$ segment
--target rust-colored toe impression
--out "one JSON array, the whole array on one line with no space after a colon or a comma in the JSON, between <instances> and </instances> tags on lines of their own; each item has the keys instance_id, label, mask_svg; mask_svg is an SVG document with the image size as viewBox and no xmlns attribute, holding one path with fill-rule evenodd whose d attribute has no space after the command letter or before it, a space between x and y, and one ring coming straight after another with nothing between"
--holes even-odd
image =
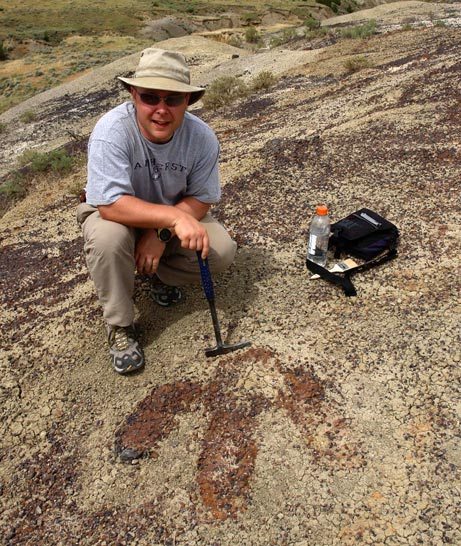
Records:
<instances>
[{"instance_id":1,"label":"rust-colored toe impression","mask_svg":"<svg viewBox=\"0 0 461 546\"><path fill-rule=\"evenodd\" d=\"M140 454L147 454L150 450L154 450L158 443L174 429L178 415L189 410L191 405L201 394L201 387L197 384L190 382L178 382L170 384L166 384L156 388L140 403L134 412L127 417L124 426L116 433L116 452L121 453L126 447Z\"/></svg>"},{"instance_id":2,"label":"rust-colored toe impression","mask_svg":"<svg viewBox=\"0 0 461 546\"><path fill-rule=\"evenodd\" d=\"M303 433L306 441L318 463L331 468L358 468L364 464L364 449L352 437L349 420L343 417L334 406L332 402L325 399L325 386L315 378L313 374L303 368L299 367L292 371L281 372L285 375L285 390L279 394L278 405L286 410L292 420Z\"/></svg>"},{"instance_id":3,"label":"rust-colored toe impression","mask_svg":"<svg viewBox=\"0 0 461 546\"><path fill-rule=\"evenodd\" d=\"M256 423L254 418L257 414L248 408L238 408L232 403L225 409L214 412L202 442L202 450L198 464L198 474L197 478L203 503L210 510L213 517L220 520L236 516L238 512L246 507L250 491L250 480L254 470L255 461L258 450L254 434Z\"/></svg>"},{"instance_id":4,"label":"rust-colored toe impression","mask_svg":"<svg viewBox=\"0 0 461 546\"><path fill-rule=\"evenodd\" d=\"M259 415L264 411L282 409L299 428L303 434L318 463L330 466L351 467L364 463L358 455L358 448L350 448L350 430L345 419L335 411L333 404L325 401L325 387L310 370L300 366L293 370L284 368L273 351L259 348L252 349L221 359L214 379L206 385L187 381L166 384L156 388L141 402L116 433L116 449L119 454L128 452L156 458L159 442L170 434L177 425L177 417L181 414L203 408L208 419L208 424L201 441L201 450L197 465L197 478L198 490L204 507L212 519L220 520L235 517L251 503L251 481L258 452L257 432ZM256 380L254 387L240 388L240 380L248 370L259 366L261 370L270 370L275 376L283 378L284 388L270 398L263 389L259 389Z\"/></svg>"}]
</instances>

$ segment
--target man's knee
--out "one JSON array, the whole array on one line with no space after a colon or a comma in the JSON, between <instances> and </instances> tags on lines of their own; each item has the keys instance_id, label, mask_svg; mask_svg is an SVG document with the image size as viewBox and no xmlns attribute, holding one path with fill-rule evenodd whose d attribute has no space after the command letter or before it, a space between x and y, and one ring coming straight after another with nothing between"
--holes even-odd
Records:
<instances>
[{"instance_id":1,"label":"man's knee","mask_svg":"<svg viewBox=\"0 0 461 546\"><path fill-rule=\"evenodd\" d=\"M237 244L229 236L223 240L220 241L221 244L216 248L211 248L208 259L213 271L218 272L222 272L229 268L234 260L237 248Z\"/></svg>"},{"instance_id":2,"label":"man's knee","mask_svg":"<svg viewBox=\"0 0 461 546\"><path fill-rule=\"evenodd\" d=\"M93 219L96 221L91 222L92 218L89 217L90 225L85 225L84 234L86 250L97 255L117 255L121 253L134 255L134 234L132 229L122 224L98 218Z\"/></svg>"},{"instance_id":3,"label":"man's knee","mask_svg":"<svg viewBox=\"0 0 461 546\"><path fill-rule=\"evenodd\" d=\"M202 221L208 232L210 239L210 250L208 259L213 271L217 272L221 272L227 269L233 263L238 245L233 241L229 234L222 224L221 224L208 213Z\"/></svg>"}]
</instances>

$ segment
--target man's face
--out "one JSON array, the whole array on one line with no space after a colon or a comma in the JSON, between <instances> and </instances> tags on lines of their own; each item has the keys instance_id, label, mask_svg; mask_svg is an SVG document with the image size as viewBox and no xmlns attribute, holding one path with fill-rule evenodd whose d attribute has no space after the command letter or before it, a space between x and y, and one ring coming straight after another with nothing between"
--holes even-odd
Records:
<instances>
[{"instance_id":1,"label":"man's face","mask_svg":"<svg viewBox=\"0 0 461 546\"><path fill-rule=\"evenodd\" d=\"M136 109L137 120L140 130L144 137L153 142L158 143L166 143L171 139L176 129L181 125L190 97L190 93L180 93L169 91L152 90L148 89L131 87L131 93ZM160 100L157 105L151 102L157 102L159 97L168 101L170 106L164 100Z\"/></svg>"}]
</instances>

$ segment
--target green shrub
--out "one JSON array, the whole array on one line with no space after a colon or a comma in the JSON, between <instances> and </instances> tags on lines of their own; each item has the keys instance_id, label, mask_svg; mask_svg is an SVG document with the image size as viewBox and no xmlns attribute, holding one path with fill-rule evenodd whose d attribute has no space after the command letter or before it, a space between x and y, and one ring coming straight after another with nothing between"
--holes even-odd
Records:
<instances>
[{"instance_id":1,"label":"green shrub","mask_svg":"<svg viewBox=\"0 0 461 546\"><path fill-rule=\"evenodd\" d=\"M62 173L69 172L72 168L74 164L74 158L70 156L63 150L55 150L49 154L50 158L50 169L54 172Z\"/></svg>"},{"instance_id":2,"label":"green shrub","mask_svg":"<svg viewBox=\"0 0 461 546\"><path fill-rule=\"evenodd\" d=\"M16 172L10 176L3 184L0 184L0 194L8 199L19 199L24 198L27 192L25 180L21 174Z\"/></svg>"},{"instance_id":3,"label":"green shrub","mask_svg":"<svg viewBox=\"0 0 461 546\"><path fill-rule=\"evenodd\" d=\"M320 38L326 35L330 32L332 31L326 27L320 27L313 30L310 30L306 29L304 35L305 38L309 39L313 39Z\"/></svg>"},{"instance_id":4,"label":"green shrub","mask_svg":"<svg viewBox=\"0 0 461 546\"><path fill-rule=\"evenodd\" d=\"M283 43L286 43L291 41L297 38L298 37L295 29L293 28L287 28L282 31L282 37Z\"/></svg>"},{"instance_id":5,"label":"green shrub","mask_svg":"<svg viewBox=\"0 0 461 546\"><path fill-rule=\"evenodd\" d=\"M29 123L35 121L36 119L36 115L33 111L29 110L23 112L20 117L19 119L23 122L25 123Z\"/></svg>"},{"instance_id":6,"label":"green shrub","mask_svg":"<svg viewBox=\"0 0 461 546\"><path fill-rule=\"evenodd\" d=\"M233 76L226 76L218 78L212 82L203 98L203 104L204 108L213 110L227 105L239 98L246 98L250 93L266 89L274 85L277 81L277 77L270 71L262 71L255 76L248 85L237 77Z\"/></svg>"},{"instance_id":7,"label":"green shrub","mask_svg":"<svg viewBox=\"0 0 461 546\"><path fill-rule=\"evenodd\" d=\"M312 31L320 28L321 24L321 22L311 16L309 18L305 20L304 25L308 30Z\"/></svg>"},{"instance_id":8,"label":"green shrub","mask_svg":"<svg viewBox=\"0 0 461 546\"><path fill-rule=\"evenodd\" d=\"M251 83L251 88L253 91L257 91L270 88L272 86L277 82L276 76L270 71L262 71L254 77Z\"/></svg>"},{"instance_id":9,"label":"green shrub","mask_svg":"<svg viewBox=\"0 0 461 546\"><path fill-rule=\"evenodd\" d=\"M279 46L282 45L282 41L280 37L278 36L274 36L270 38L269 46L270 48L274 48Z\"/></svg>"},{"instance_id":10,"label":"green shrub","mask_svg":"<svg viewBox=\"0 0 461 546\"><path fill-rule=\"evenodd\" d=\"M2 134L6 133L7 129L7 125L4 123L0 122L0 134Z\"/></svg>"},{"instance_id":11,"label":"green shrub","mask_svg":"<svg viewBox=\"0 0 461 546\"><path fill-rule=\"evenodd\" d=\"M58 149L50 152L43 153L31 151L24 153L19 162L23 165L27 165L32 173L37 173L49 171L60 173L64 173L70 171L74 164L74 159L68 155L66 151L62 149Z\"/></svg>"},{"instance_id":12,"label":"green shrub","mask_svg":"<svg viewBox=\"0 0 461 546\"><path fill-rule=\"evenodd\" d=\"M345 38L358 39L356 38L362 39L370 37L376 33L376 21L372 19L364 25L360 25L342 30L341 35Z\"/></svg>"},{"instance_id":13,"label":"green shrub","mask_svg":"<svg viewBox=\"0 0 461 546\"><path fill-rule=\"evenodd\" d=\"M246 29L245 34L245 38L246 42L251 43L258 43L260 40L260 35L256 28L253 26L251 26Z\"/></svg>"},{"instance_id":14,"label":"green shrub","mask_svg":"<svg viewBox=\"0 0 461 546\"><path fill-rule=\"evenodd\" d=\"M223 76L213 81L207 90L203 98L203 106L208 109L216 109L226 105L235 100L247 96L249 93L249 88L243 81L234 76Z\"/></svg>"},{"instance_id":15,"label":"green shrub","mask_svg":"<svg viewBox=\"0 0 461 546\"><path fill-rule=\"evenodd\" d=\"M371 64L369 60L364 56L357 56L346 60L344 63L344 67L348 73L353 73L366 68L370 68Z\"/></svg>"}]
</instances>

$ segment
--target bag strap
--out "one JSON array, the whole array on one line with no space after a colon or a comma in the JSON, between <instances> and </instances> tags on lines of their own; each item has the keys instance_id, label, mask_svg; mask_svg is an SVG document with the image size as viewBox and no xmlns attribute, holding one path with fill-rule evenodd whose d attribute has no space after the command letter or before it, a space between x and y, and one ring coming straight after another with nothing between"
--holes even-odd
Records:
<instances>
[{"instance_id":1,"label":"bag strap","mask_svg":"<svg viewBox=\"0 0 461 546\"><path fill-rule=\"evenodd\" d=\"M382 254L358 266L346 271L345 273L355 274L357 272L364 271L373 267L380 265L397 257L397 250L395 245L389 248L385 254Z\"/></svg>"},{"instance_id":2,"label":"bag strap","mask_svg":"<svg viewBox=\"0 0 461 546\"><path fill-rule=\"evenodd\" d=\"M345 274L348 272L340 273L336 274L329 271L325 268L306 258L306 265L309 270L313 273L317 274L326 280L343 288L346 296L356 296L356 290L349 277L351 276Z\"/></svg>"},{"instance_id":3,"label":"bag strap","mask_svg":"<svg viewBox=\"0 0 461 546\"><path fill-rule=\"evenodd\" d=\"M343 272L333 273L329 271L325 268L315 263L310 260L306 259L306 265L309 270L330 282L339 286L343 289L346 296L356 296L357 294L356 290L350 278L355 273L366 270L379 265L397 257L397 251L395 247L390 249L385 253L362 264Z\"/></svg>"}]
</instances>

